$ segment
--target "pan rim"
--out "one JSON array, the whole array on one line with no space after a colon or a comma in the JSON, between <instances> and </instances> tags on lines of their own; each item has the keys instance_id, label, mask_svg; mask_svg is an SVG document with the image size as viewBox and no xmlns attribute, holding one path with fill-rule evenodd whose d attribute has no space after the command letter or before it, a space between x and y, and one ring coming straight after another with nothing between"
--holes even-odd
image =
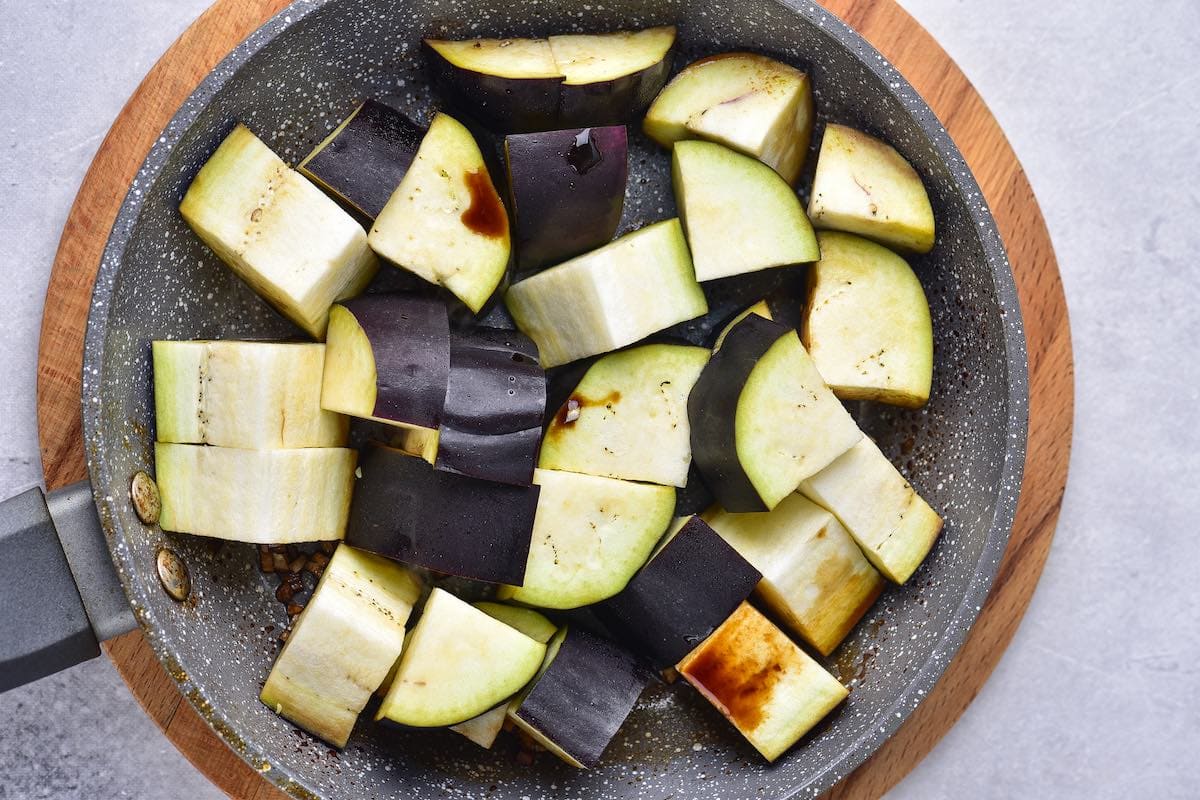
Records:
<instances>
[{"instance_id":1,"label":"pan rim","mask_svg":"<svg viewBox=\"0 0 1200 800\"><path fill-rule=\"evenodd\" d=\"M886 58L837 16L814 4L795 0L773 0L786 12L802 17L876 76L927 138L938 158L953 176L952 185L974 222L1002 316L1002 341L1008 388L1004 459L1000 469L993 515L969 584L931 654L882 713L882 720L843 748L839 756L816 771L806 783L794 787L782 797L817 796L850 774L890 738L937 682L966 639L992 587L1011 534L1024 469L1028 423L1028 363L1023 323L1015 282L1004 246L983 194L959 150L928 104ZM243 40L205 77L174 114L143 161L120 208L104 250L94 286L85 339L82 384L82 416L88 467L97 508L119 576L146 638L185 698L234 752L276 786L293 795L311 797L311 790L291 777L283 767L275 767L266 753L240 736L228 721L204 701L204 688L179 667L170 644L161 637L146 599L149 583L135 572L114 496L104 487L113 486L100 401L110 303L126 250L141 213L146 189L157 181L174 148L210 102L251 59L286 30L335 0L296 0Z\"/></svg>"}]
</instances>

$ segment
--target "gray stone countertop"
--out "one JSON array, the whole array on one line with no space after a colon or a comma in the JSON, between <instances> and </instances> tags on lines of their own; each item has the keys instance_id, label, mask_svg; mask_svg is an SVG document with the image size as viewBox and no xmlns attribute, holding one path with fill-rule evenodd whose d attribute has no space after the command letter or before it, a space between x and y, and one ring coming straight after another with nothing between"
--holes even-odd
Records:
<instances>
[{"instance_id":1,"label":"gray stone countertop","mask_svg":"<svg viewBox=\"0 0 1200 800\"><path fill-rule=\"evenodd\" d=\"M994 111L1029 173L1054 239L1070 305L1077 371L1076 429L1069 488L1048 565L1024 623L993 676L952 732L891 796L895 798L1196 798L1195 765L1200 745L1200 538L1194 517L1200 500L1200 220L1200 5L1194 0L1162 0L1144 8L1116 0L970 2L966 0L901 0L959 63ZM14 3L0 13L0 224L12 337L0 352L0 498L40 481L35 419L35 362L43 296L59 234L79 182L112 119L151 64L210 0L50 0ZM108 661L102 658L0 697L0 798L218 798L219 792L178 754L139 708Z\"/></svg>"}]
</instances>

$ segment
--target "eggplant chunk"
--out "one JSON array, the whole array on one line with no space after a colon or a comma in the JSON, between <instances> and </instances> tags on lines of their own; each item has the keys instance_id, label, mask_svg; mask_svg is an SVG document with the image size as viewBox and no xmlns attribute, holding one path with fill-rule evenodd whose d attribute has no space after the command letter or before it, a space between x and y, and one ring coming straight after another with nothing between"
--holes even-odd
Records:
<instances>
[{"instance_id":1,"label":"eggplant chunk","mask_svg":"<svg viewBox=\"0 0 1200 800\"><path fill-rule=\"evenodd\" d=\"M706 482L722 507L731 512L767 511L773 508L803 481L829 464L863 437L857 426L824 382L793 329L751 313L730 330L721 347L705 367L690 396L688 404L693 456Z\"/></svg>"},{"instance_id":2,"label":"eggplant chunk","mask_svg":"<svg viewBox=\"0 0 1200 800\"><path fill-rule=\"evenodd\" d=\"M325 409L395 425L436 429L442 417L450 371L450 334L445 306L435 299L403 294L366 295L335 307L330 312L331 320L325 356L321 402Z\"/></svg>"},{"instance_id":3,"label":"eggplant chunk","mask_svg":"<svg viewBox=\"0 0 1200 800\"><path fill-rule=\"evenodd\" d=\"M300 614L261 691L260 700L273 711L337 748L344 747L361 711L400 656L405 637L405 624L421 593L421 584L414 574L401 565L343 544L336 549L306 607Z\"/></svg>"},{"instance_id":4,"label":"eggplant chunk","mask_svg":"<svg viewBox=\"0 0 1200 800\"><path fill-rule=\"evenodd\" d=\"M539 460L539 467L682 487L687 485L691 460L690 430L687 417L687 398L710 355L705 348L665 344L648 344L607 355L594 362L548 425Z\"/></svg>"},{"instance_id":5,"label":"eggplant chunk","mask_svg":"<svg viewBox=\"0 0 1200 800\"><path fill-rule=\"evenodd\" d=\"M542 469L535 471L534 482L540 489L527 564L522 581L513 581L499 589L498 597L545 608L571 609L597 602L618 593L644 562L670 523L676 495L673 488Z\"/></svg>"},{"instance_id":6,"label":"eggplant chunk","mask_svg":"<svg viewBox=\"0 0 1200 800\"><path fill-rule=\"evenodd\" d=\"M557 263L601 246L611 240L620 222L627 180L628 164L626 130L624 125L509 135L505 139L504 148L513 221L512 225L518 270L533 270Z\"/></svg>"},{"instance_id":7,"label":"eggplant chunk","mask_svg":"<svg viewBox=\"0 0 1200 800\"><path fill-rule=\"evenodd\" d=\"M748 603L743 604L709 637L679 663L678 672L710 701L768 761L774 761L848 696L847 689L765 617Z\"/></svg>"},{"instance_id":8,"label":"eggplant chunk","mask_svg":"<svg viewBox=\"0 0 1200 800\"><path fill-rule=\"evenodd\" d=\"M466 721L449 726L449 729L463 736L472 742L485 749L491 749L499 735L507 719L507 706L500 705Z\"/></svg>"},{"instance_id":9,"label":"eggplant chunk","mask_svg":"<svg viewBox=\"0 0 1200 800\"><path fill-rule=\"evenodd\" d=\"M372 221L383 209L391 195L401 182L417 152L424 131L398 111L373 99L366 99L345 119L297 166L297 170L330 194Z\"/></svg>"},{"instance_id":10,"label":"eggplant chunk","mask_svg":"<svg viewBox=\"0 0 1200 800\"><path fill-rule=\"evenodd\" d=\"M798 494L791 494L769 513L735 514L715 509L703 515L709 524L739 553L764 574L756 592L768 609L794 632L823 655L830 655L881 594L884 580L864 556L855 541L833 515Z\"/></svg>"},{"instance_id":11,"label":"eggplant chunk","mask_svg":"<svg viewBox=\"0 0 1200 800\"><path fill-rule=\"evenodd\" d=\"M429 597L400 659L393 682L375 717L410 727L436 727L458 724L476 717L503 702L519 691L534 677L546 653L546 645L536 641L441 589L435 588Z\"/></svg>"},{"instance_id":12,"label":"eggplant chunk","mask_svg":"<svg viewBox=\"0 0 1200 800\"><path fill-rule=\"evenodd\" d=\"M313 448L282 450L252 450L159 442L155 444L155 470L162 503L159 525L165 530L235 541L268 544L339 540L343 538L353 488L356 451L343 448Z\"/></svg>"},{"instance_id":13,"label":"eggplant chunk","mask_svg":"<svg viewBox=\"0 0 1200 800\"><path fill-rule=\"evenodd\" d=\"M863 437L859 443L824 469L800 484L800 493L836 515L874 566L889 579L897 583L906 582L931 550L943 526L942 519L899 472L869 437Z\"/></svg>"},{"instance_id":14,"label":"eggplant chunk","mask_svg":"<svg viewBox=\"0 0 1200 800\"><path fill-rule=\"evenodd\" d=\"M547 369L628 345L672 325L706 314L708 306L695 274L679 220L673 219L656 223L626 235L605 246L511 285L504 301L520 329L537 342L543 366Z\"/></svg>"},{"instance_id":15,"label":"eggplant chunk","mask_svg":"<svg viewBox=\"0 0 1200 800\"><path fill-rule=\"evenodd\" d=\"M493 617L515 628L536 641L548 643L557 631L558 627L546 617L534 609L497 602L482 601L474 603L475 607Z\"/></svg>"},{"instance_id":16,"label":"eggplant chunk","mask_svg":"<svg viewBox=\"0 0 1200 800\"><path fill-rule=\"evenodd\" d=\"M244 125L238 124L199 171L180 204L180 213L196 234L247 284L278 311L317 340L324 338L331 304L356 295L365 289L377 270L379 262L369 248L361 226L334 202L299 174L292 170Z\"/></svg>"},{"instance_id":17,"label":"eggplant chunk","mask_svg":"<svg viewBox=\"0 0 1200 800\"><path fill-rule=\"evenodd\" d=\"M665 84L672 66L676 31L673 26L663 26L637 31L623 31L601 34L575 34L549 36L549 43L556 62L564 78L561 88L559 119L563 126L611 124L629 121L645 110Z\"/></svg>"},{"instance_id":18,"label":"eggplant chunk","mask_svg":"<svg viewBox=\"0 0 1200 800\"><path fill-rule=\"evenodd\" d=\"M745 309L734 316L719 333L713 345L713 351L719 350L729 332L740 322L751 314L755 314L768 320L773 320L774 317L767 300L762 300Z\"/></svg>"},{"instance_id":19,"label":"eggplant chunk","mask_svg":"<svg viewBox=\"0 0 1200 800\"><path fill-rule=\"evenodd\" d=\"M539 486L515 486L479 480L433 469L425 460L387 447L371 446L363 455L347 528L347 541L355 546L428 569L485 582L519 584L524 580L539 492Z\"/></svg>"},{"instance_id":20,"label":"eggplant chunk","mask_svg":"<svg viewBox=\"0 0 1200 800\"><path fill-rule=\"evenodd\" d=\"M510 703L508 716L516 725L565 762L577 768L590 768L599 762L605 749L629 714L648 681L649 675L634 657L613 643L575 627L563 627L550 643L541 669L527 689Z\"/></svg>"},{"instance_id":21,"label":"eggplant chunk","mask_svg":"<svg viewBox=\"0 0 1200 800\"><path fill-rule=\"evenodd\" d=\"M712 142L681 141L673 149L673 185L680 216L686 231L698 281L707 281L766 269L816 261L820 256L817 240L799 199L791 187L774 171L756 160Z\"/></svg>"},{"instance_id":22,"label":"eggplant chunk","mask_svg":"<svg viewBox=\"0 0 1200 800\"><path fill-rule=\"evenodd\" d=\"M638 652L647 657L656 670L674 666L725 621L752 592L762 577L758 569L745 559L702 519L692 516L653 556L621 592L597 605L595 611L605 625Z\"/></svg>"},{"instance_id":23,"label":"eggplant chunk","mask_svg":"<svg viewBox=\"0 0 1200 800\"><path fill-rule=\"evenodd\" d=\"M479 313L505 278L510 255L510 240L507 214L495 188L478 145L466 127L444 113L436 114L406 174L373 224L368 239L371 248L393 264L453 293L474 313Z\"/></svg>"},{"instance_id":24,"label":"eggplant chunk","mask_svg":"<svg viewBox=\"0 0 1200 800\"><path fill-rule=\"evenodd\" d=\"M789 184L796 183L807 155L815 117L810 80L806 73L768 57L751 53L733 52L704 58L690 64L665 87L647 111L644 122L645 133L668 149L679 140L698 138L716 142L762 162L773 169Z\"/></svg>"},{"instance_id":25,"label":"eggplant chunk","mask_svg":"<svg viewBox=\"0 0 1200 800\"><path fill-rule=\"evenodd\" d=\"M324 344L223 341L156 341L152 342L156 437L161 442L202 444L250 449L289 449L311 447L336 447L345 445L348 431L347 417L321 409L320 394L325 356Z\"/></svg>"},{"instance_id":26,"label":"eggplant chunk","mask_svg":"<svg viewBox=\"0 0 1200 800\"><path fill-rule=\"evenodd\" d=\"M929 306L919 279L905 260L881 245L851 234L826 231L820 233L821 259L809 269L808 295L801 332L802 340L824 378L839 398L850 400L874 400L911 408L923 406L930 396L933 370L933 334Z\"/></svg>"},{"instance_id":27,"label":"eggplant chunk","mask_svg":"<svg viewBox=\"0 0 1200 800\"><path fill-rule=\"evenodd\" d=\"M816 228L838 230L861 235L903 252L928 253L936 241L935 222L929 197L918 173L893 147L869 135L845 126L830 124L825 129L818 158L809 205L809 217Z\"/></svg>"}]
</instances>

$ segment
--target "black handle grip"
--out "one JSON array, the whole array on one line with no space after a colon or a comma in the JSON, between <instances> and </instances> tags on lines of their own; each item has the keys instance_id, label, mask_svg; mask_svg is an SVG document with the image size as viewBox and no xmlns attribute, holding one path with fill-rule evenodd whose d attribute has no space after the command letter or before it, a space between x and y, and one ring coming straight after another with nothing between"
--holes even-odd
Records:
<instances>
[{"instance_id":1,"label":"black handle grip","mask_svg":"<svg viewBox=\"0 0 1200 800\"><path fill-rule=\"evenodd\" d=\"M0 503L0 693L99 655L99 641L129 630L136 625L112 565L87 484L79 483L46 496L36 487Z\"/></svg>"}]
</instances>

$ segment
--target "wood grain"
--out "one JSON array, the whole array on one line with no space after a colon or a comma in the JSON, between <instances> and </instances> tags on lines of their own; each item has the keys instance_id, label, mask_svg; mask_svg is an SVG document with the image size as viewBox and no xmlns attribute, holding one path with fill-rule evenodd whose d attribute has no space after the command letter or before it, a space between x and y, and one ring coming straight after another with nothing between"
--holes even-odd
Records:
<instances>
[{"instance_id":1,"label":"wood grain","mask_svg":"<svg viewBox=\"0 0 1200 800\"><path fill-rule=\"evenodd\" d=\"M931 36L892 0L826 0L825 6L853 26L889 58L924 96L960 147L984 191L1008 249L1019 292L1029 348L1031 399L1026 470L1012 538L992 591L969 638L937 686L901 729L868 761L826 796L832 800L878 797L893 786L928 754L964 711L989 676L1016 631L1035 588L1050 546L1066 482L1073 418L1073 363L1066 303L1049 236L1026 176L999 126L971 84ZM95 275L108 233L130 181L162 128L189 93L228 51L286 4L286 0L218 0L178 40L147 75L112 126L85 177L65 226L49 284L39 355L38 412L44 473L48 489L86 478L80 422L80 378L83 338ZM227 794L240 800L274 800L284 796L231 752L181 696L138 631L107 643L105 649L143 707L184 755Z\"/></svg>"}]
</instances>

